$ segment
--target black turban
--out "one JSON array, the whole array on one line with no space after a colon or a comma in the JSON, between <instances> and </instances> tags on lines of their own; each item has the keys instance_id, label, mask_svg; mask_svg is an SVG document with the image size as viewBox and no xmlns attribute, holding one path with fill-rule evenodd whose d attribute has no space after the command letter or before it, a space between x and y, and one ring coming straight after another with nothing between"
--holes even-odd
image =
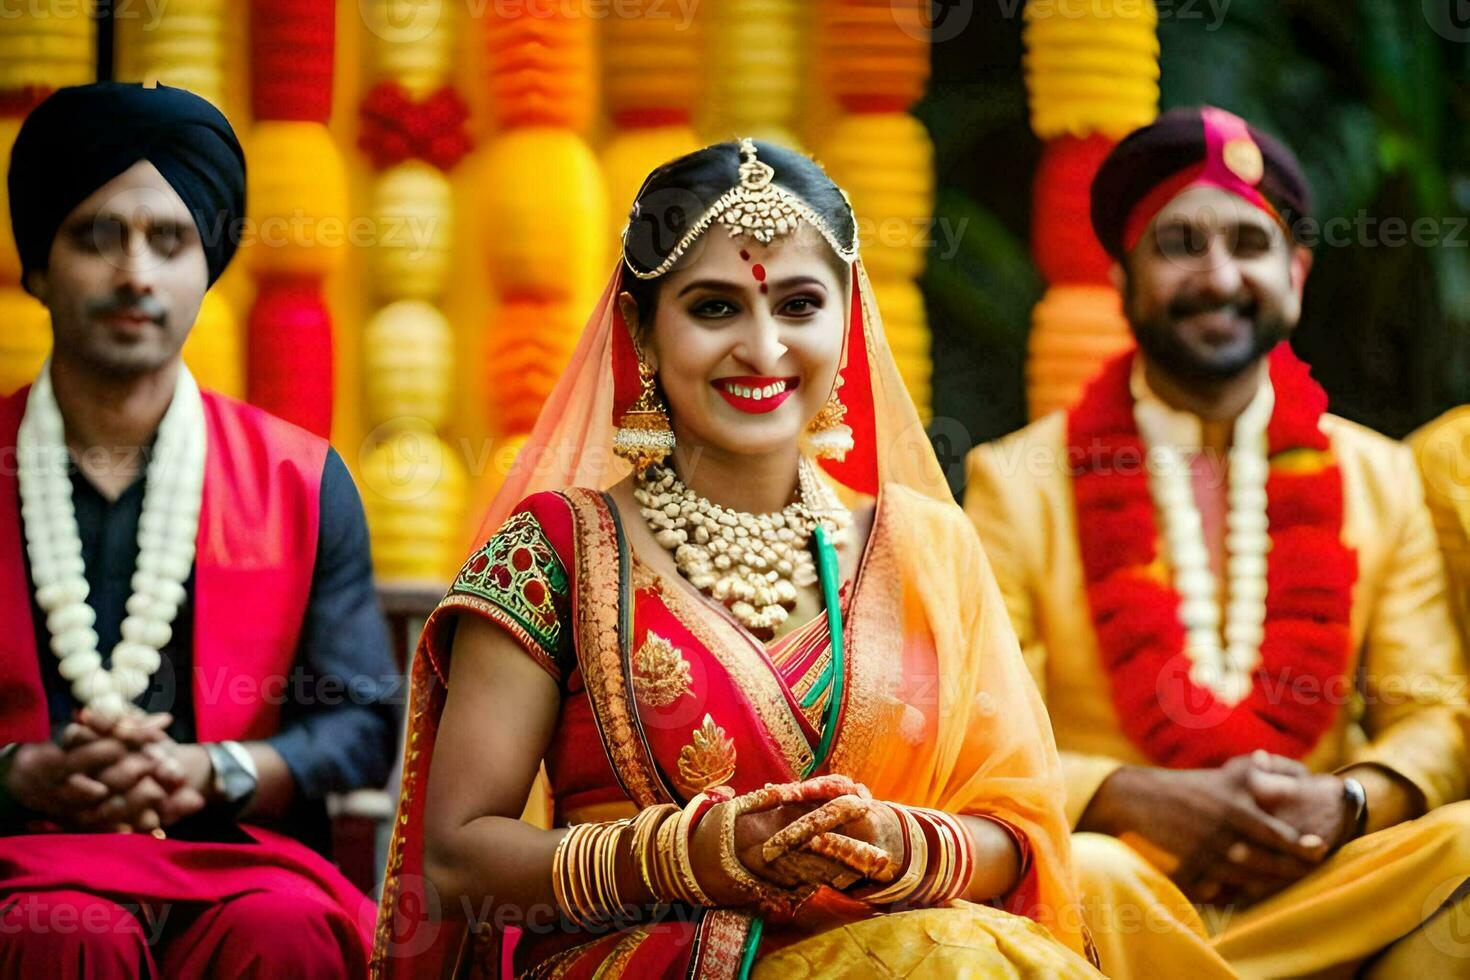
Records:
<instances>
[{"instance_id":1,"label":"black turban","mask_svg":"<svg viewBox=\"0 0 1470 980\"><path fill-rule=\"evenodd\" d=\"M1258 152L1245 148L1243 167L1227 154L1221 163L1243 178L1266 201L1288 233L1296 236L1304 219L1310 218L1311 190L1296 158L1283 143L1225 111L1208 107L1175 108L1158 116L1154 122L1131 133L1112 149L1093 180L1091 192L1091 218L1094 232L1105 250L1117 260L1131 247L1126 240L1130 219L1136 207L1160 187L1207 163L1209 147L1219 142L1206 141L1206 114L1246 133Z\"/></svg>"},{"instance_id":2,"label":"black turban","mask_svg":"<svg viewBox=\"0 0 1470 980\"><path fill-rule=\"evenodd\" d=\"M12 226L24 273L46 269L51 243L68 213L100 187L143 159L153 164L182 200L193 216L203 243L211 285L221 275L236 250L245 204L244 154L226 117L205 99L182 89L133 83L104 82L58 89L35 108L21 126L12 151L8 180Z\"/></svg>"}]
</instances>

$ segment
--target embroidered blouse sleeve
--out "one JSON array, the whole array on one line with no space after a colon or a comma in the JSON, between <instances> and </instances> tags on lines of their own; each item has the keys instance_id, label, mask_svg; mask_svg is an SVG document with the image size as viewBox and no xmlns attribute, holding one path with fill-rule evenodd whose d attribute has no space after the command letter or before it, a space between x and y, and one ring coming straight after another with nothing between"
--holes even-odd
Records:
<instances>
[{"instance_id":1,"label":"embroidered blouse sleeve","mask_svg":"<svg viewBox=\"0 0 1470 980\"><path fill-rule=\"evenodd\" d=\"M443 604L473 611L498 624L524 648L527 653L560 684L568 672L572 658L568 577L561 559L534 514L526 508L514 513L483 546L471 555L458 574Z\"/></svg>"}]
</instances>

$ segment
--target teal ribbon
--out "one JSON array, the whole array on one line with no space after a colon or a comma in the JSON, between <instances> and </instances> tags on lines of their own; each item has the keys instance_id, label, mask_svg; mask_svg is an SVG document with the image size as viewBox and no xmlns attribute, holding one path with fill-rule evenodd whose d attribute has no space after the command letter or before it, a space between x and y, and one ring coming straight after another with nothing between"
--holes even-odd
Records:
<instances>
[{"instance_id":1,"label":"teal ribbon","mask_svg":"<svg viewBox=\"0 0 1470 980\"><path fill-rule=\"evenodd\" d=\"M841 712L845 677L844 662L843 629L839 591L840 573L836 551L824 527L819 523L813 531L821 590L826 611L830 635L831 657L821 682L815 685L802 702L803 706L810 706L826 687L830 687L830 696L821 725L821 738L810 763L802 772L805 779L824 764L832 746ZM745 944L738 974L739 980L748 980L754 964L763 933L764 921L754 916Z\"/></svg>"}]
</instances>

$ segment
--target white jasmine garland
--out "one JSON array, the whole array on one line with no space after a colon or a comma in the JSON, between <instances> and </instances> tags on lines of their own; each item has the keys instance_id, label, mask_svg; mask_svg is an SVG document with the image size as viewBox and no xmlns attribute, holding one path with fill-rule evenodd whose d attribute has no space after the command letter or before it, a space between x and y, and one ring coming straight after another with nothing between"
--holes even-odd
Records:
<instances>
[{"instance_id":1,"label":"white jasmine garland","mask_svg":"<svg viewBox=\"0 0 1470 980\"><path fill-rule=\"evenodd\" d=\"M1179 617L1186 633L1184 648L1192 682L1211 691L1220 702L1234 707L1252 691L1252 675L1261 662L1267 596L1266 557L1270 549L1266 487L1269 470L1266 432L1274 407L1274 393L1268 380L1264 381L1259 393L1236 421L1229 456L1228 508L1226 522L1226 611L1223 638L1220 626L1220 598L1187 461L1164 434L1168 422L1157 414L1169 410L1155 401L1135 400L1134 416L1149 454L1149 486L1160 520L1160 527L1175 589L1180 596Z\"/></svg>"},{"instance_id":2,"label":"white jasmine garland","mask_svg":"<svg viewBox=\"0 0 1470 980\"><path fill-rule=\"evenodd\" d=\"M93 609L86 602L89 593L72 495L64 423L52 389L49 359L30 391L16 441L22 523L37 601L46 618L52 652L59 658L59 674L70 683L76 700L106 717L118 717L137 710L131 702L146 691L161 663L161 649L169 642L194 559L203 487L207 435L201 395L188 369L181 365L175 394L161 422L146 473L144 502L138 530L139 554L119 640L112 653L110 669L103 666Z\"/></svg>"}]
</instances>

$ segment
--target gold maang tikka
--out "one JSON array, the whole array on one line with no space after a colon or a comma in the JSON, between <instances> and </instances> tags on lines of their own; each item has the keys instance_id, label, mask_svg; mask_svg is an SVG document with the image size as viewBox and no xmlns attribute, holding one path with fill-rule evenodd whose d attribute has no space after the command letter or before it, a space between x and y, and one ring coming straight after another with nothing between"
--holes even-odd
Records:
<instances>
[{"instance_id":1,"label":"gold maang tikka","mask_svg":"<svg viewBox=\"0 0 1470 980\"><path fill-rule=\"evenodd\" d=\"M726 227L732 237L748 234L761 244L768 244L777 237L795 232L802 220L816 229L844 262L852 262L857 256L856 242L846 243L841 241L826 220L799 196L774 182L775 169L757 158L757 147L749 137L740 141L739 183L721 196L691 225L672 250L657 267L649 271L640 271L627 257L627 228L623 234L625 264L637 278L648 280L659 278L671 270L700 236L717 221Z\"/></svg>"},{"instance_id":2,"label":"gold maang tikka","mask_svg":"<svg viewBox=\"0 0 1470 980\"><path fill-rule=\"evenodd\" d=\"M641 391L636 401L622 416L614 433L613 452L631 463L635 472L640 472L649 466L663 461L673 452L675 439L668 415L657 392L654 370L639 356L638 363Z\"/></svg>"}]
</instances>

